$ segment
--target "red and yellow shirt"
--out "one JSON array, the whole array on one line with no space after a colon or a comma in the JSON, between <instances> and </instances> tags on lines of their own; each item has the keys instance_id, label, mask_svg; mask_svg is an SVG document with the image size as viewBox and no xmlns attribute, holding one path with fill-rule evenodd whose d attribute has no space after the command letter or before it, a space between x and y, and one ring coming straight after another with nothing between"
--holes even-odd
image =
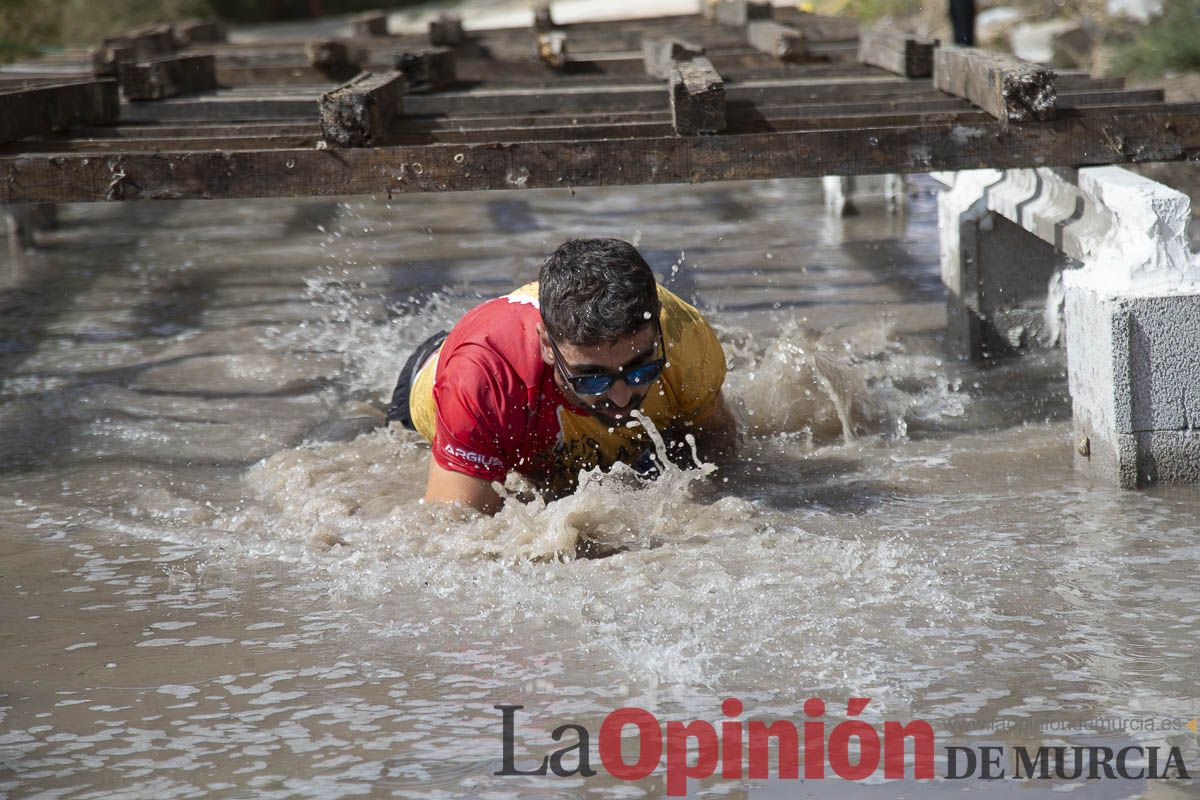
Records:
<instances>
[{"instance_id":1,"label":"red and yellow shirt","mask_svg":"<svg viewBox=\"0 0 1200 800\"><path fill-rule=\"evenodd\" d=\"M431 442L434 460L445 469L488 480L503 481L509 471L517 471L541 486L575 477L580 470L634 460L651 443L640 426L611 428L568 400L556 386L552 368L542 360L537 327L541 323L536 282L475 307L457 323L438 352L428 360L413 383L409 409L417 430ZM722 386L726 370L724 352L713 330L695 308L659 285L662 329L669 363L644 400L642 410L659 430L684 427L708 413Z\"/></svg>"}]
</instances>

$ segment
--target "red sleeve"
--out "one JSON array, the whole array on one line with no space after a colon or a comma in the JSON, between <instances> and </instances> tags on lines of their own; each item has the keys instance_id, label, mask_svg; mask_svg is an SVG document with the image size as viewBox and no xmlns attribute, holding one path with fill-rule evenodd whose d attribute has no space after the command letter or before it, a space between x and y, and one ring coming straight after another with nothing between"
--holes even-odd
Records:
<instances>
[{"instance_id":1,"label":"red sleeve","mask_svg":"<svg viewBox=\"0 0 1200 800\"><path fill-rule=\"evenodd\" d=\"M432 447L435 461L442 468L490 481L503 481L515 464L515 445L524 429L524 401L520 397L512 368L496 355L481 348L463 346L439 366L433 392L436 409L436 431ZM519 409L520 419L509 419Z\"/></svg>"}]
</instances>

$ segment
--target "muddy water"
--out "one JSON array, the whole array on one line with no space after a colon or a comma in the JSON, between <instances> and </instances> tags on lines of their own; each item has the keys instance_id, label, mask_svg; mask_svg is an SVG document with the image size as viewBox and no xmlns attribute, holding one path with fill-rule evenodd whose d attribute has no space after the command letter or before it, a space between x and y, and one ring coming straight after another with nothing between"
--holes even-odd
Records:
<instances>
[{"instance_id":1,"label":"muddy water","mask_svg":"<svg viewBox=\"0 0 1200 800\"><path fill-rule=\"evenodd\" d=\"M628 784L601 770L594 740L605 714L623 705L647 707L662 720L721 719L720 700L740 697L745 719L802 721L805 698L826 698L829 728L844 719L847 696L871 697L867 721L929 719L943 744L1173 744L1200 769L1196 738L1190 731L1113 729L1129 720L1186 721L1200 715L1198 492L1185 488L1128 494L1091 483L1072 472L1064 358L1058 353L984 367L944 362L933 184L918 182L904 214L868 207L858 218L829 219L815 182L781 181L707 186L450 195L392 200L161 203L67 207L39 250L7 269L0 305L0 797L658 797L666 790L662 772ZM379 429L379 410L410 347L479 301L533 278L541 258L564 237L616 234L637 243L665 283L707 311L729 352L729 392L746 435L739 461L712 474L672 471L649 487L622 473L591 477L578 495L548 506L518 492L495 519L466 519L419 504L428 448L412 435ZM963 791L1023 797L1076 787L1098 797L1191 795L1190 782L768 782L712 779L690 783L692 796L920 796ZM524 767L556 748L549 731L572 721L592 731L594 778L502 777L500 704L518 704L515 752Z\"/></svg>"}]
</instances>

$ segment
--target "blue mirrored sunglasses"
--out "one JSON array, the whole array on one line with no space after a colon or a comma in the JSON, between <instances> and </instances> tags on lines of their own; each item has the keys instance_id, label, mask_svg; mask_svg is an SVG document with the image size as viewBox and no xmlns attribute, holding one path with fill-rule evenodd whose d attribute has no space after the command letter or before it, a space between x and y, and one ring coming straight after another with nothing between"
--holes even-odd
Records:
<instances>
[{"instance_id":1,"label":"blue mirrored sunglasses","mask_svg":"<svg viewBox=\"0 0 1200 800\"><path fill-rule=\"evenodd\" d=\"M631 387L639 387L649 384L659 377L666 364L665 347L661 327L658 328L658 344L662 357L617 373L598 373L579 375L572 375L567 371L564 359L552 335L546 330L547 336L555 355L556 365L563 377L577 394L587 396L599 396L605 394L618 380L622 380Z\"/></svg>"}]
</instances>

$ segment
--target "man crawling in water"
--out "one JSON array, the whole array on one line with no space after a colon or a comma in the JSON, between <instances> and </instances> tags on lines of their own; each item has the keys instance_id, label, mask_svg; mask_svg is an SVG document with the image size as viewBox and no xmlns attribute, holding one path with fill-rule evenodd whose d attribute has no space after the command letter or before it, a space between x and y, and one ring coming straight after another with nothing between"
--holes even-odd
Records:
<instances>
[{"instance_id":1,"label":"man crawling in water","mask_svg":"<svg viewBox=\"0 0 1200 800\"><path fill-rule=\"evenodd\" d=\"M685 462L693 457L685 438L692 433L701 458L729 458L736 445L736 424L722 394L727 361L713 330L696 309L658 284L649 266L632 244L614 239L582 239L565 242L542 264L538 281L481 304L464 315L449 333L439 332L417 348L403 368L393 394L387 420L420 432L432 445L425 501L456 503L494 514L503 502L493 485L515 470L547 493L560 495L572 489L579 470L625 462L647 476L656 473L652 441L634 413L641 411L665 437L669 453Z\"/></svg>"}]
</instances>

